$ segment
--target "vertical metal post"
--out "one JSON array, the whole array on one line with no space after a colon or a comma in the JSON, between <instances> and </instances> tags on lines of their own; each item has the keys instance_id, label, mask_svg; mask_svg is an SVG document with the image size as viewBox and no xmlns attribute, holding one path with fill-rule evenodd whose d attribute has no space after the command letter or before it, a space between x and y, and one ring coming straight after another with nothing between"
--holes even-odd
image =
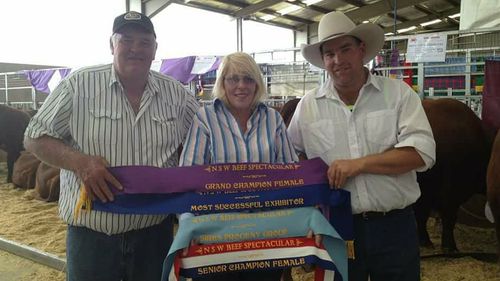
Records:
<instances>
[{"instance_id":1,"label":"vertical metal post","mask_svg":"<svg viewBox=\"0 0 500 281\"><path fill-rule=\"evenodd\" d=\"M396 35L397 33L396 25L397 23L397 0L394 0L393 9L394 24L393 27L393 34ZM392 51L395 47L395 41L393 40L391 40L391 49Z\"/></svg>"},{"instance_id":2,"label":"vertical metal post","mask_svg":"<svg viewBox=\"0 0 500 281\"><path fill-rule=\"evenodd\" d=\"M424 75L425 77L424 68L424 64L421 62L419 62L417 71L418 71L417 81L418 89L418 93L421 99L424 99L425 94L424 93Z\"/></svg>"},{"instance_id":3,"label":"vertical metal post","mask_svg":"<svg viewBox=\"0 0 500 281\"><path fill-rule=\"evenodd\" d=\"M5 78L4 82L5 86L5 104L8 105L9 105L9 101L8 88L8 82L7 73L6 73L4 78Z\"/></svg>"},{"instance_id":4,"label":"vertical metal post","mask_svg":"<svg viewBox=\"0 0 500 281\"><path fill-rule=\"evenodd\" d=\"M31 87L31 91L32 103L32 108L33 110L37 110L36 92L35 88L33 87Z\"/></svg>"},{"instance_id":5,"label":"vertical metal post","mask_svg":"<svg viewBox=\"0 0 500 281\"><path fill-rule=\"evenodd\" d=\"M243 42L242 25L243 19L241 18L237 18L236 23L237 21L237 51L242 52L243 50Z\"/></svg>"},{"instance_id":6,"label":"vertical metal post","mask_svg":"<svg viewBox=\"0 0 500 281\"><path fill-rule=\"evenodd\" d=\"M467 96L471 94L471 52L472 51L468 50L466 52L466 56L465 75L465 95Z\"/></svg>"},{"instance_id":7,"label":"vertical metal post","mask_svg":"<svg viewBox=\"0 0 500 281\"><path fill-rule=\"evenodd\" d=\"M297 31L293 31L293 37L294 47L297 47ZM298 61L295 59L297 59L296 55L297 57L297 53L294 49L293 54L293 62L294 62Z\"/></svg>"}]
</instances>

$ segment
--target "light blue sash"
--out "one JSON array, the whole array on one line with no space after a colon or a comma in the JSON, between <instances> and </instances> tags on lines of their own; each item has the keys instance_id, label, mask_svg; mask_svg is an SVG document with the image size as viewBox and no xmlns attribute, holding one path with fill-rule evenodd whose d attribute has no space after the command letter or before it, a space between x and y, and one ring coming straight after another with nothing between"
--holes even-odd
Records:
<instances>
[{"instance_id":1,"label":"light blue sash","mask_svg":"<svg viewBox=\"0 0 500 281\"><path fill-rule=\"evenodd\" d=\"M167 257L164 262L162 280L167 281L173 265L175 256L178 251L189 246L191 240L196 239L203 244L207 244L236 241L290 237L301 237L306 236L309 230L322 235L324 246L338 270L342 279L347 281L347 251L345 242L321 213L315 207L302 207L304 208L285 209L265 212L247 213L222 213L205 215L187 218L180 221L179 228Z\"/></svg>"}]
</instances>

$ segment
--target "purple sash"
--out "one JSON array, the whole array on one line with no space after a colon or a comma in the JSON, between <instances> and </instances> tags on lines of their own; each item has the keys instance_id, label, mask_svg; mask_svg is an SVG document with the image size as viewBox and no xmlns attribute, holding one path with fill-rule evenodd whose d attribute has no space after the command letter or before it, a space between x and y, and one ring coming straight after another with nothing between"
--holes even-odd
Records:
<instances>
[{"instance_id":1,"label":"purple sash","mask_svg":"<svg viewBox=\"0 0 500 281\"><path fill-rule=\"evenodd\" d=\"M328 167L319 157L297 163L287 164L247 163L218 164L171 168L161 168L145 166L127 166L110 168L111 173L118 179L125 189L120 193L132 194L157 193L169 193L195 191L202 192L235 191L244 191L294 187L327 183L326 171Z\"/></svg>"}]
</instances>

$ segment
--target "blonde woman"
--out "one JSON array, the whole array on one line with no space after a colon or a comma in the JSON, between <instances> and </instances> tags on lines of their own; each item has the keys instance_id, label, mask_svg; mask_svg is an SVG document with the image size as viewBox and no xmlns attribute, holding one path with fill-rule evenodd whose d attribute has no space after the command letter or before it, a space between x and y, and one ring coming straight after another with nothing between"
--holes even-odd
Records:
<instances>
[{"instance_id":1,"label":"blonde woman","mask_svg":"<svg viewBox=\"0 0 500 281\"><path fill-rule=\"evenodd\" d=\"M279 113L262 103L266 90L260 70L253 58L246 53L238 52L226 56L218 70L217 77L213 91L215 98L214 102L201 108L195 116L187 137L180 161L181 166L227 163L243 163L254 162L277 163L288 163L298 161L297 157L286 132L286 127ZM243 280L276 281L280 280L282 270L270 270L266 271L260 271L237 273L229 273L198 279L199 280ZM180 219L180 223L182 223L183 214Z\"/></svg>"}]
</instances>

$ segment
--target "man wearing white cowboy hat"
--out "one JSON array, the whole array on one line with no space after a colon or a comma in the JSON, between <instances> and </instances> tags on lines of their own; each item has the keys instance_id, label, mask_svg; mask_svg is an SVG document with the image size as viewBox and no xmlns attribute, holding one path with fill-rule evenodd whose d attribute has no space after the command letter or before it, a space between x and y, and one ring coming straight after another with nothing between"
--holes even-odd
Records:
<instances>
[{"instance_id":1,"label":"man wearing white cowboy hat","mask_svg":"<svg viewBox=\"0 0 500 281\"><path fill-rule=\"evenodd\" d=\"M298 105L288 130L291 139L299 153L308 158L319 157L330 164L327 177L332 188L343 188L351 192L355 239L355 259L349 261L349 280L377 281L400 280L420 280L419 248L414 215L410 205L418 199L420 192L416 177L416 171L424 171L435 163L435 144L430 126L418 96L409 86L399 80L371 75L364 65L380 51L384 42L383 30L379 26L369 23L356 26L347 16L339 12L332 12L324 15L319 24L317 43L302 46L302 55L310 63L327 71L329 76L325 84L305 95Z\"/></svg>"}]
</instances>

